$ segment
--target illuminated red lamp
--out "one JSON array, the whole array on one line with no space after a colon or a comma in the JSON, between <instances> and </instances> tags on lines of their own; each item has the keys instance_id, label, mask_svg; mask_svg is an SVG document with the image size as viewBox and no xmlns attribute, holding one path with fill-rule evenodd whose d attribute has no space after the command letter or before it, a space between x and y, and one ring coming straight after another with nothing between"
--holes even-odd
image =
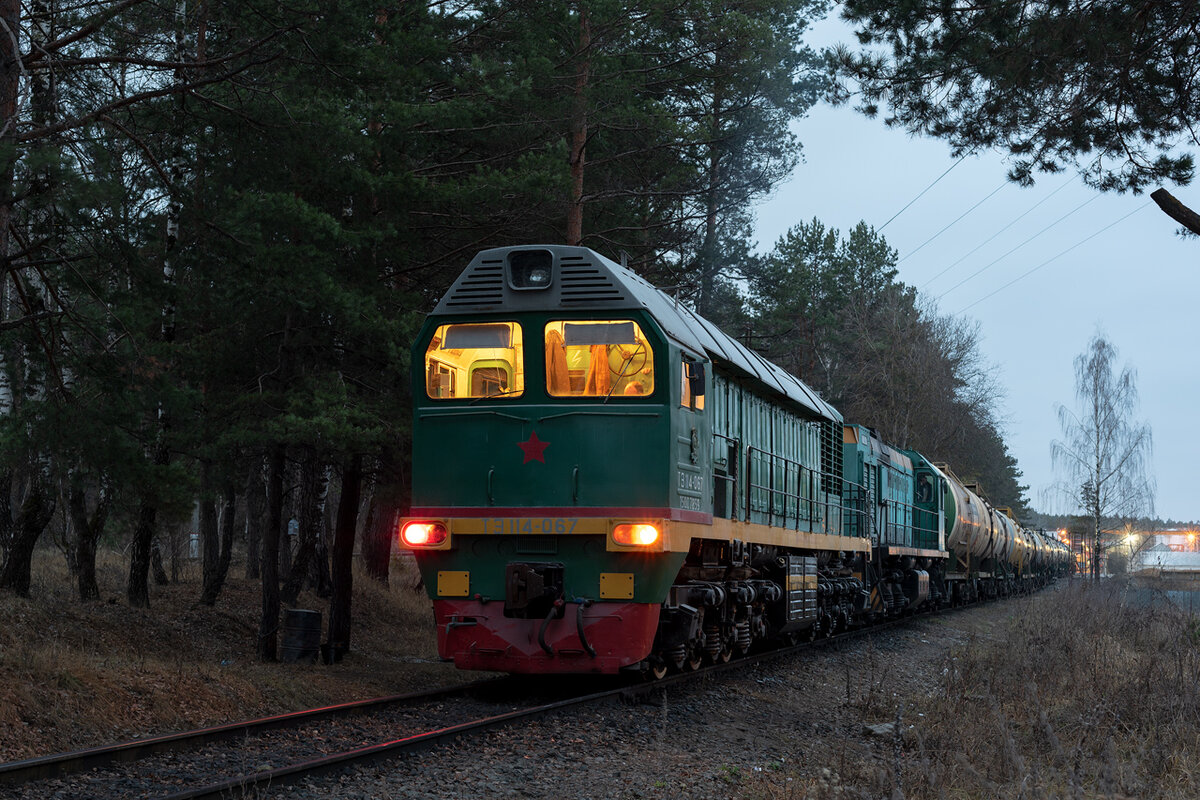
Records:
<instances>
[{"instance_id":1,"label":"illuminated red lamp","mask_svg":"<svg viewBox=\"0 0 1200 800\"><path fill-rule=\"evenodd\" d=\"M409 547L417 548L424 547L436 547L444 543L448 536L448 530L442 522L420 521L409 521L403 524L400 534L401 541Z\"/></svg>"},{"instance_id":2,"label":"illuminated red lamp","mask_svg":"<svg viewBox=\"0 0 1200 800\"><path fill-rule=\"evenodd\" d=\"M613 529L612 537L614 542L620 545L646 547L653 545L659 541L661 533L656 525L645 523L628 523L616 525Z\"/></svg>"}]
</instances>

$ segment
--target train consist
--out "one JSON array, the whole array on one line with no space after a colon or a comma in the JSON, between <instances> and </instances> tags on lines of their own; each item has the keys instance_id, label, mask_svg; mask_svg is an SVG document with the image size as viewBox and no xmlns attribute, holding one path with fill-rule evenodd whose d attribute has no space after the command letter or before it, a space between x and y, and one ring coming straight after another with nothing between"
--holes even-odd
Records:
<instances>
[{"instance_id":1,"label":"train consist","mask_svg":"<svg viewBox=\"0 0 1200 800\"><path fill-rule=\"evenodd\" d=\"M762 358L630 271L586 248L536 245L479 252L428 318L413 349L413 507L400 526L401 543L413 551L433 603L440 655L462 668L521 673L611 673L637 669L653 675L727 659L763 643L826 635L901 614L1031 590L1068 571L1071 555L1057 539L1020 527L1005 509L992 508L977 489L919 453L889 446L870 428L850 423L798 379Z\"/></svg>"}]
</instances>

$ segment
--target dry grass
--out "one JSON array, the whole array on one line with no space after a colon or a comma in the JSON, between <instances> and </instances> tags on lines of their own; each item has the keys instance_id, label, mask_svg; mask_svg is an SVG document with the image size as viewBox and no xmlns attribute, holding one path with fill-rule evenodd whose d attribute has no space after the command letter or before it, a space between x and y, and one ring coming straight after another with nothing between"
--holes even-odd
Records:
<instances>
[{"instance_id":1,"label":"dry grass","mask_svg":"<svg viewBox=\"0 0 1200 800\"><path fill-rule=\"evenodd\" d=\"M888 798L967 800L977 798L1191 798L1200 796L1200 631L1195 620L1166 608L1125 607L1117 582L1097 587L1077 582L1012 605L1006 616L988 614L965 644L953 647L939 667L899 666L904 655L867 648L851 675L833 677L832 687L852 720L898 722L894 740L848 736L827 748L829 763L794 770L790 762L731 784L731 796L785 800ZM237 564L216 608L198 607L199 575L185 569L179 584L153 588L151 610L130 609L124 602L125 565L119 553L105 553L101 565L102 602L84 605L76 601L60 555L39 553L32 601L0 595L0 761L143 735L469 679L436 659L428 600L411 589L416 570L398 562L391 589L356 576L354 651L337 666L261 664L253 657L260 593ZM324 601L304 595L300 605L328 612Z\"/></svg>"},{"instance_id":2,"label":"dry grass","mask_svg":"<svg viewBox=\"0 0 1200 800\"><path fill-rule=\"evenodd\" d=\"M100 603L79 604L60 554L46 550L37 555L31 600L0 593L0 758L0 762L165 731L196 727L247 717L461 681L452 666L438 662L427 597L412 590L416 568L399 561L394 566L392 588L382 587L358 573L355 581L353 651L338 665L258 663L254 655L260 601L258 582L245 581L241 564L232 566L228 583L215 607L198 606L199 577L194 567L182 569L179 584L152 588L151 609L131 609L124 600L126 560L118 553L102 553L99 565ZM328 612L327 601L304 594L298 606Z\"/></svg>"},{"instance_id":3,"label":"dry grass","mask_svg":"<svg viewBox=\"0 0 1200 800\"><path fill-rule=\"evenodd\" d=\"M1021 611L951 652L938 674L930 675L926 690L887 700L900 732L892 746L877 746L874 758L840 766L815 778L797 776L784 787L777 781L763 782L745 797L825 800L829 798L905 798L912 800L1019 798L1194 798L1200 795L1200 631L1195 620L1169 606L1135 608L1122 603L1123 584L1115 581L1097 587L1081 581L1031 599Z\"/></svg>"}]
</instances>

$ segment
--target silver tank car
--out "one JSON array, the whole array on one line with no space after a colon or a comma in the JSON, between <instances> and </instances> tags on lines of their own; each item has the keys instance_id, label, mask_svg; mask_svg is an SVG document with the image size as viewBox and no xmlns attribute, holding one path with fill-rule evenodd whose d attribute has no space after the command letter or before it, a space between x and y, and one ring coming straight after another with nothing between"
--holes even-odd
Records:
<instances>
[{"instance_id":1,"label":"silver tank car","mask_svg":"<svg viewBox=\"0 0 1200 800\"><path fill-rule=\"evenodd\" d=\"M963 483L946 465L938 464L938 468L945 480L946 543L952 554L946 578L952 601L964 602L983 597L998 597L1031 588L1031 584L1039 585L1051 576L1065 573L1071 556L1057 540L1018 525L1007 510L993 507L977 493L975 486Z\"/></svg>"}]
</instances>

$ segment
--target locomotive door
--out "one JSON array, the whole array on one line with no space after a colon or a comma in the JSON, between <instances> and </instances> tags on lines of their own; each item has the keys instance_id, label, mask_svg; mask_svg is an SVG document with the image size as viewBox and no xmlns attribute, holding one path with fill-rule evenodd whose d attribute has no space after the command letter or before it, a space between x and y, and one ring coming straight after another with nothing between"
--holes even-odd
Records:
<instances>
[{"instance_id":1,"label":"locomotive door","mask_svg":"<svg viewBox=\"0 0 1200 800\"><path fill-rule=\"evenodd\" d=\"M864 471L864 481L866 485L866 512L867 524L871 527L869 532L873 547L880 544L880 534L883 522L878 501L879 481L879 466L874 464L866 464Z\"/></svg>"},{"instance_id":2,"label":"locomotive door","mask_svg":"<svg viewBox=\"0 0 1200 800\"><path fill-rule=\"evenodd\" d=\"M914 513L913 528L914 546L929 549L941 549L939 542L939 534L941 530L941 514L942 492L934 489L939 483L937 476L927 469L917 471L914 493L914 504L916 508Z\"/></svg>"}]
</instances>

